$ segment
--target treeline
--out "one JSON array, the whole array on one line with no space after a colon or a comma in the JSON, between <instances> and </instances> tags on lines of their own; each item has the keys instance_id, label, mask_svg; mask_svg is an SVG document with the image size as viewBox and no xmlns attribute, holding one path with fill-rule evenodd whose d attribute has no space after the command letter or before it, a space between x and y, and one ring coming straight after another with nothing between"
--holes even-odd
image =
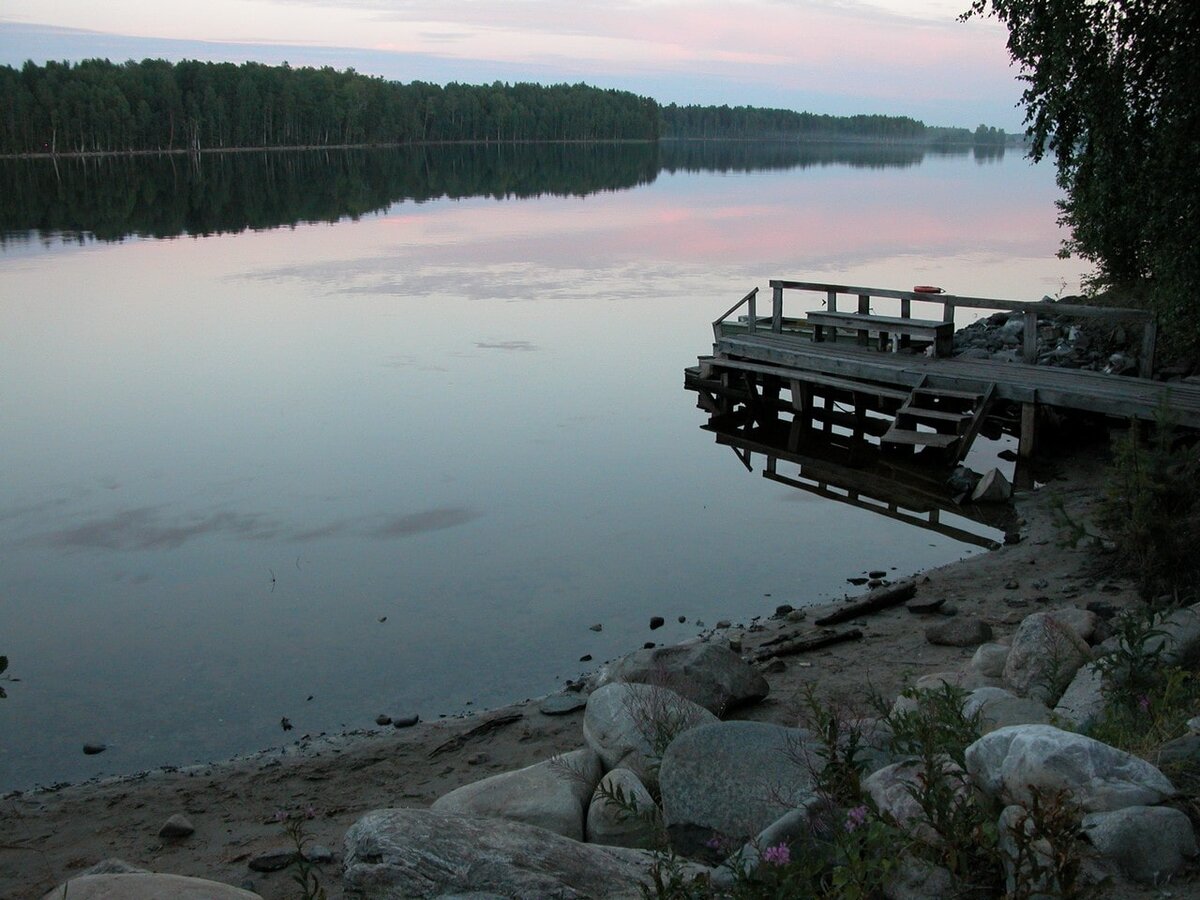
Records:
<instances>
[{"instance_id":1,"label":"treeline","mask_svg":"<svg viewBox=\"0 0 1200 900\"><path fill-rule=\"evenodd\" d=\"M752 139L807 140L825 139L916 140L924 137L926 127L922 122L906 117L876 115L834 116L788 110L745 106L679 106L671 104L661 108L662 137L680 139Z\"/></svg>"},{"instance_id":2,"label":"treeline","mask_svg":"<svg viewBox=\"0 0 1200 900\"><path fill-rule=\"evenodd\" d=\"M583 85L492 84L486 85L399 83L344 70L189 61L173 64L159 59L115 64L103 59L76 63L26 63L22 68L0 67L0 154L117 152L460 142L653 141L661 137L685 140L879 141L935 144L1003 145L1005 133L982 125L973 133L965 128L935 128L908 117L876 115L835 116L743 106L660 106L651 98Z\"/></svg>"},{"instance_id":3,"label":"treeline","mask_svg":"<svg viewBox=\"0 0 1200 900\"><path fill-rule=\"evenodd\" d=\"M658 136L659 114L657 102L631 93L579 85L494 84L486 86L392 82L346 70L189 61L173 64L159 59L115 64L104 59L77 63L25 64L20 70L0 66L0 153L187 150L430 142L653 140Z\"/></svg>"}]
</instances>

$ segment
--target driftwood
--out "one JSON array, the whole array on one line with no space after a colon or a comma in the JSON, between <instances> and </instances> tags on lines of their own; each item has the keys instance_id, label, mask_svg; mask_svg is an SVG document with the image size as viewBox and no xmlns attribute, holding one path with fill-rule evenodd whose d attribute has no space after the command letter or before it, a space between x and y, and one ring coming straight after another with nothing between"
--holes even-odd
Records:
<instances>
[{"instance_id":1,"label":"driftwood","mask_svg":"<svg viewBox=\"0 0 1200 900\"><path fill-rule=\"evenodd\" d=\"M519 720L523 717L521 712L513 712L495 716L484 721L462 733L451 738L436 747L427 755L431 758L444 752L458 749L464 745L469 739L489 732Z\"/></svg>"},{"instance_id":2,"label":"driftwood","mask_svg":"<svg viewBox=\"0 0 1200 900\"><path fill-rule=\"evenodd\" d=\"M845 606L828 615L815 620L815 625L824 626L839 624L862 615L879 611L904 603L916 594L916 584L912 581L907 581L893 586L872 591L864 599Z\"/></svg>"},{"instance_id":3,"label":"driftwood","mask_svg":"<svg viewBox=\"0 0 1200 900\"><path fill-rule=\"evenodd\" d=\"M775 657L793 655L848 641L862 639L862 632L858 628L845 631L826 630L816 632L811 632L807 635L792 637L774 644L761 646L754 654L756 661L761 661Z\"/></svg>"}]
</instances>

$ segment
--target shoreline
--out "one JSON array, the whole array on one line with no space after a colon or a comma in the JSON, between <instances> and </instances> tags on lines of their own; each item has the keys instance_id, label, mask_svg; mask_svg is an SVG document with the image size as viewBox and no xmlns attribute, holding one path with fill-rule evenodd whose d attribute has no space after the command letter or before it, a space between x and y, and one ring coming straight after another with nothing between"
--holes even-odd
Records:
<instances>
[{"instance_id":1,"label":"shoreline","mask_svg":"<svg viewBox=\"0 0 1200 900\"><path fill-rule=\"evenodd\" d=\"M527 766L581 746L582 710L554 717L539 712L540 697L460 718L439 720L387 732L355 731L209 763L6 794L0 803L0 897L34 898L108 857L155 871L203 877L253 889L269 900L293 896L295 886L286 870L267 874L249 871L248 859L286 842L274 814L314 812L306 830L315 843L333 850L334 861L318 868L323 886L337 896L341 841L346 829L367 810L388 807L426 807L447 791L490 775ZM1059 499L1070 514L1083 517L1101 484L1106 447L1095 445L1062 454L1050 463L1060 475L1040 490L1017 494L1015 503L1020 522L1021 542L917 574L918 596L943 597L962 615L979 616L991 626L997 640L1005 640L1028 613L1100 600L1117 608L1137 601L1134 586L1102 575L1089 551L1059 546L1052 500ZM856 618L850 623L864 632L861 640L782 659L764 672L772 691L765 701L737 713L734 718L795 725L801 692L810 683L836 702L854 702L867 687L889 699L922 675L959 667L973 650L926 643L924 626L944 618L940 613L917 615L901 606ZM816 617L847 605L841 600L803 609L803 620L769 619L716 632L720 639L733 639L747 656L783 632L811 627ZM196 833L176 842L158 837L158 831L170 816L181 813L193 821ZM491 730L471 732L488 721L504 722Z\"/></svg>"}]
</instances>

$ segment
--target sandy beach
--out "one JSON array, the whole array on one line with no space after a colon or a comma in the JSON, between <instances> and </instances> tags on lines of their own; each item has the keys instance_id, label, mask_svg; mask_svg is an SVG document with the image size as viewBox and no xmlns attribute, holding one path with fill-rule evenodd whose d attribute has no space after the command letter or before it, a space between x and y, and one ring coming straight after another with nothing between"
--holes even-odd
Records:
<instances>
[{"instance_id":1,"label":"sandy beach","mask_svg":"<svg viewBox=\"0 0 1200 900\"><path fill-rule=\"evenodd\" d=\"M425 807L453 788L496 773L526 766L582 745L582 711L547 717L533 701L464 718L298 743L230 761L6 796L0 800L0 898L35 898L62 881L111 856L153 871L199 876L253 889L266 898L294 897L296 888L287 871L258 873L247 862L264 850L287 845L276 814L310 814L307 832L334 855L319 871L330 896L340 895L340 846L346 829L366 811L383 807ZM1103 482L1106 447L1098 445L1057 456L1045 466L1043 486L1015 496L1021 541L917 576L918 597L943 598L961 615L983 618L1002 642L1029 612L1101 602L1119 608L1137 601L1133 586L1106 573L1103 558L1089 549L1062 546L1053 508L1058 499L1073 516L1085 516ZM765 701L736 715L740 718L796 725L802 688L814 682L822 693L851 703L869 687L889 698L924 674L957 669L971 657L972 648L936 646L925 641L924 628L943 614L914 614L902 606L847 622L864 633L860 640L784 658L765 671L772 691ZM780 634L811 629L813 620L841 603L807 609L805 621L777 619L735 624L710 639L740 641L745 656ZM196 826L193 835L175 841L159 837L160 827L174 814L183 814Z\"/></svg>"}]
</instances>

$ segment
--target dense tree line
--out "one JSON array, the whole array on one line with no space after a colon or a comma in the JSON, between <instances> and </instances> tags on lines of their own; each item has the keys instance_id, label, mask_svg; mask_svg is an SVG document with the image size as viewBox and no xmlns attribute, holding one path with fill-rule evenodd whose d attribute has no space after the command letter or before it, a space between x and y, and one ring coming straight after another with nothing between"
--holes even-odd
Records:
<instances>
[{"instance_id":1,"label":"dense tree line","mask_svg":"<svg viewBox=\"0 0 1200 900\"><path fill-rule=\"evenodd\" d=\"M518 142L697 139L922 141L928 143L979 143L980 131L929 127L909 117L862 115L844 117L742 106L659 106L654 100L627 92L577 85L502 84L483 85L400 83L338 70L188 61L174 64L159 59L115 64L103 59L76 63L25 64L21 69L0 66L0 154L183 150L448 142ZM1004 134L982 126L987 141Z\"/></svg>"},{"instance_id":2,"label":"dense tree line","mask_svg":"<svg viewBox=\"0 0 1200 900\"><path fill-rule=\"evenodd\" d=\"M859 115L843 117L788 110L742 106L679 106L671 104L661 108L663 138L816 140L823 139L915 140L924 138L926 126L922 122L906 117L875 115Z\"/></svg>"},{"instance_id":3,"label":"dense tree line","mask_svg":"<svg viewBox=\"0 0 1200 900\"><path fill-rule=\"evenodd\" d=\"M656 101L627 92L576 85L495 84L483 86L394 82L343 70L188 61L175 64L159 60L114 64L104 59L77 63L25 64L20 70L0 66L0 153L242 148L452 141L531 141L652 140L658 136L659 116Z\"/></svg>"},{"instance_id":4,"label":"dense tree line","mask_svg":"<svg viewBox=\"0 0 1200 900\"><path fill-rule=\"evenodd\" d=\"M1064 248L1097 264L1096 287L1114 289L1124 305L1143 299L1159 313L1160 336L1195 358L1200 358L1200 201L1200 65L1200 4L1186 0L1064 0L1049 4L1035 0L974 0L969 15L994 15L1009 28L1008 52L1020 66L1026 86L1023 97L1033 158L1053 157L1065 196L1059 207L1072 235Z\"/></svg>"}]
</instances>

